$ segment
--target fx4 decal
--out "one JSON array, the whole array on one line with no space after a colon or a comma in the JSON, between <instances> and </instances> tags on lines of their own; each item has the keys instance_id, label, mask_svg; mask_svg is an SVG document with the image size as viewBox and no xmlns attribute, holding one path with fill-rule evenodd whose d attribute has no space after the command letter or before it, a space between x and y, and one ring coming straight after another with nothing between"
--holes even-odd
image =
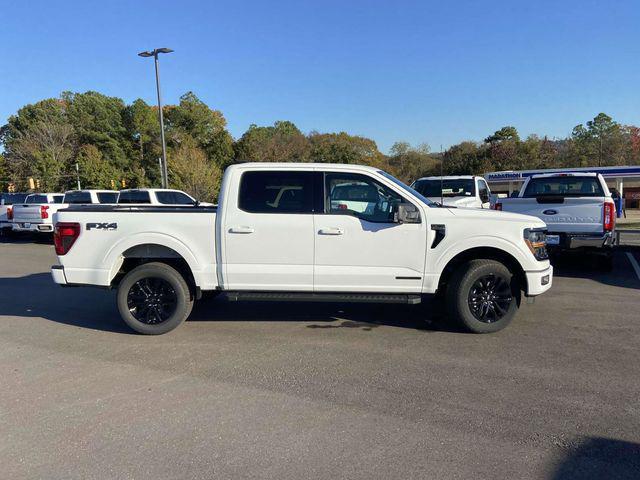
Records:
<instances>
[{"instance_id":1,"label":"fx4 decal","mask_svg":"<svg viewBox=\"0 0 640 480\"><path fill-rule=\"evenodd\" d=\"M117 228L117 223L111 223L106 222L102 223L87 223L86 226L86 230L116 230Z\"/></svg>"}]
</instances>

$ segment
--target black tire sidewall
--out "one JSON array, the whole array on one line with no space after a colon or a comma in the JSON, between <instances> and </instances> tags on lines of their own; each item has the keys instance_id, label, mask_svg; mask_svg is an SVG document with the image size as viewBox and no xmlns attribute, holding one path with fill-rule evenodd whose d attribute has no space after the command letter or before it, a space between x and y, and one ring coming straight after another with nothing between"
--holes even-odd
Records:
<instances>
[{"instance_id":1,"label":"black tire sidewall","mask_svg":"<svg viewBox=\"0 0 640 480\"><path fill-rule=\"evenodd\" d=\"M503 264L494 260L474 260L461 267L454 275L448 292L449 294L447 300L449 313L465 330L475 333L492 333L503 329L510 323L518 310L520 293L520 289L511 271ZM472 313L468 303L469 293L474 283L480 278L490 274L502 277L510 284L513 299L506 313L500 320L490 323L481 322Z\"/></svg>"},{"instance_id":2,"label":"black tire sidewall","mask_svg":"<svg viewBox=\"0 0 640 480\"><path fill-rule=\"evenodd\" d=\"M118 288L117 295L117 304L121 317L129 327L139 333L149 335L157 335L169 332L179 326L190 314L193 304L193 299L188 285L181 274L169 265L154 262L137 267L125 275ZM127 302L128 293L132 286L139 280L152 277L162 279L168 282L176 292L177 304L175 311L167 320L159 324L151 325L140 322L130 313Z\"/></svg>"}]
</instances>

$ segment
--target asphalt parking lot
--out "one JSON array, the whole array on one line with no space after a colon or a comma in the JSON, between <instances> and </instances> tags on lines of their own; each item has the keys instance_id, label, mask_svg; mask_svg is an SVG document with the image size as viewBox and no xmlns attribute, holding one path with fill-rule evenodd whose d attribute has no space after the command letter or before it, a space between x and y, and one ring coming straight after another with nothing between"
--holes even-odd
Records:
<instances>
[{"instance_id":1,"label":"asphalt parking lot","mask_svg":"<svg viewBox=\"0 0 640 480\"><path fill-rule=\"evenodd\" d=\"M119 320L113 292L90 288L64 289L53 284L48 269L55 261L52 245L22 242L0 243L0 458L1 478L271 478L286 479L317 478L457 478L640 479L640 280L631 259L640 262L640 250L617 251L614 272L603 273L580 258L558 264L553 289L531 305L524 305L514 323L501 333L478 336L443 329L430 306L229 303L216 299L199 302L189 322L170 334L152 338L131 333Z\"/></svg>"}]
</instances>

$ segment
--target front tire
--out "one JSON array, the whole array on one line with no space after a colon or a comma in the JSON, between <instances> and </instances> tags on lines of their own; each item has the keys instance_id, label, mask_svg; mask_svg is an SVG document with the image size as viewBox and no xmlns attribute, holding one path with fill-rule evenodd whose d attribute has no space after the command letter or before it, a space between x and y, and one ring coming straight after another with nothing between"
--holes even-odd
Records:
<instances>
[{"instance_id":1,"label":"front tire","mask_svg":"<svg viewBox=\"0 0 640 480\"><path fill-rule=\"evenodd\" d=\"M125 275L119 285L117 295L117 306L122 318L128 326L139 333L149 335L157 335L166 333L174 329L184 322L191 312L194 301L190 288L182 275L168 264L153 262L136 267Z\"/></svg>"},{"instance_id":2,"label":"front tire","mask_svg":"<svg viewBox=\"0 0 640 480\"><path fill-rule=\"evenodd\" d=\"M466 330L475 333L489 333L498 331L506 327L512 320L519 306L520 290L517 280L511 271L503 264L494 260L473 260L460 266L453 274L449 283L446 296L447 310L449 317Z\"/></svg>"}]
</instances>

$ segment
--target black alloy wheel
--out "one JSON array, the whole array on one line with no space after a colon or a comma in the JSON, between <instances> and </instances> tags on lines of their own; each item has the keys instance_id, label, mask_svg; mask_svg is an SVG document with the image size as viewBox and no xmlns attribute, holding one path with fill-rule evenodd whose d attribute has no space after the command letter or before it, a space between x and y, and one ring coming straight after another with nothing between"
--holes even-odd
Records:
<instances>
[{"instance_id":1,"label":"black alloy wheel","mask_svg":"<svg viewBox=\"0 0 640 480\"><path fill-rule=\"evenodd\" d=\"M177 308L178 300L177 294L171 284L163 278L153 277L145 277L135 282L130 288L127 295L127 306L132 316L137 320L148 325L156 325L164 322L170 318L175 312Z\"/></svg>"},{"instance_id":2,"label":"black alloy wheel","mask_svg":"<svg viewBox=\"0 0 640 480\"><path fill-rule=\"evenodd\" d=\"M493 323L502 319L509 311L513 298L511 286L508 280L499 275L493 274L488 274L477 279L473 284L469 292L468 299L468 304L471 312L476 319L484 323Z\"/></svg>"}]
</instances>

